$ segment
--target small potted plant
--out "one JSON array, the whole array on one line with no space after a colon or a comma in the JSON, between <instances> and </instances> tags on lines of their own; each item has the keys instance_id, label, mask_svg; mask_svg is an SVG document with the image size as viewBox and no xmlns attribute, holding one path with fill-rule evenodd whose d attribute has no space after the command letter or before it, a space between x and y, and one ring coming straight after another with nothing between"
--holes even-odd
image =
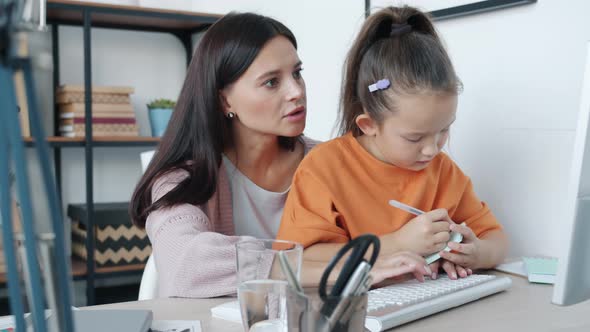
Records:
<instances>
[{"instance_id":1,"label":"small potted plant","mask_svg":"<svg viewBox=\"0 0 590 332\"><path fill-rule=\"evenodd\" d=\"M162 99L156 99L147 104L149 115L150 124L151 126L152 136L157 137L162 136L164 133L176 103L173 100L161 98Z\"/></svg>"}]
</instances>

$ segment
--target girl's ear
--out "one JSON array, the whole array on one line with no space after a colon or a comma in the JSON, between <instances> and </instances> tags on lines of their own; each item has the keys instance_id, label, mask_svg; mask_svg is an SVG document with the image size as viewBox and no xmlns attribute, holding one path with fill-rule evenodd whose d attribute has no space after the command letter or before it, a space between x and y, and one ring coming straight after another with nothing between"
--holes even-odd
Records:
<instances>
[{"instance_id":1,"label":"girl's ear","mask_svg":"<svg viewBox=\"0 0 590 332\"><path fill-rule=\"evenodd\" d=\"M226 93L224 90L219 90L218 93L219 98L221 106L225 115L231 111L231 107L228 101Z\"/></svg>"},{"instance_id":2,"label":"girl's ear","mask_svg":"<svg viewBox=\"0 0 590 332\"><path fill-rule=\"evenodd\" d=\"M371 136L376 136L378 127L376 122L370 117L368 113L367 114L366 112L362 114L357 116L355 120L356 125L357 125L364 135Z\"/></svg>"}]
</instances>

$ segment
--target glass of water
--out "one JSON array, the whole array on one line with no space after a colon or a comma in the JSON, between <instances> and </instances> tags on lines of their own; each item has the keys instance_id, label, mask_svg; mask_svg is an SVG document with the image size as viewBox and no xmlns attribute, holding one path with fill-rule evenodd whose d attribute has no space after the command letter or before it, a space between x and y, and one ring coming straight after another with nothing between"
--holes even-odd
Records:
<instances>
[{"instance_id":1,"label":"glass of water","mask_svg":"<svg viewBox=\"0 0 590 332\"><path fill-rule=\"evenodd\" d=\"M254 239L255 240L242 241L236 244L238 284L238 299L245 331L270 332L287 332L287 318L286 299L288 286L287 279L280 267L278 254L281 250L285 255L297 280L299 280L302 262L303 247L296 242L276 240Z\"/></svg>"},{"instance_id":2,"label":"glass of water","mask_svg":"<svg viewBox=\"0 0 590 332\"><path fill-rule=\"evenodd\" d=\"M244 282L238 287L238 297L243 324L245 331L255 332L287 332L287 292L288 286L287 281L266 279L264 280L252 280Z\"/></svg>"}]
</instances>

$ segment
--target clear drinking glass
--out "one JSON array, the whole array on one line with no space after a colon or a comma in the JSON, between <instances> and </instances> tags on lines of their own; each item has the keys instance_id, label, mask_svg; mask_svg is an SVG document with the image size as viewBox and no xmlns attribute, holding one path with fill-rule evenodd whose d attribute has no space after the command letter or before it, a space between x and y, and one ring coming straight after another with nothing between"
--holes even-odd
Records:
<instances>
[{"instance_id":1,"label":"clear drinking glass","mask_svg":"<svg viewBox=\"0 0 590 332\"><path fill-rule=\"evenodd\" d=\"M278 280L266 279L264 280L252 280L243 282L238 288L238 296L243 324L245 331L272 332L287 332L287 293L288 285L286 281Z\"/></svg>"},{"instance_id":2,"label":"clear drinking glass","mask_svg":"<svg viewBox=\"0 0 590 332\"><path fill-rule=\"evenodd\" d=\"M272 332L287 332L287 321L286 298L288 286L287 279L280 267L278 252L283 251L294 273L297 280L299 280L301 270L303 247L295 242L276 240L255 239L236 243L238 283L238 298L242 320L245 331Z\"/></svg>"}]
</instances>

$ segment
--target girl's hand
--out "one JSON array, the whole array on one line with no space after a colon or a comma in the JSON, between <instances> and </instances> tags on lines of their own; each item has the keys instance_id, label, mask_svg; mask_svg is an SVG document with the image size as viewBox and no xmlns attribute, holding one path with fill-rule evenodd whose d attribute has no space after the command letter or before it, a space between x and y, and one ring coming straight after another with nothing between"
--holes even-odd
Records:
<instances>
[{"instance_id":1,"label":"girl's hand","mask_svg":"<svg viewBox=\"0 0 590 332\"><path fill-rule=\"evenodd\" d=\"M420 281L424 281L424 275L431 275L432 272L426 263L423 257L411 252L400 252L386 255L380 254L371 271L372 286L379 287L385 286L385 285L410 279L412 275Z\"/></svg>"},{"instance_id":2,"label":"girl's hand","mask_svg":"<svg viewBox=\"0 0 590 332\"><path fill-rule=\"evenodd\" d=\"M396 236L394 242L398 244L405 250L413 252L423 256L439 251L445 248L450 236L449 229L452 222L446 209L436 209L416 217L411 220L398 230L391 235Z\"/></svg>"},{"instance_id":3,"label":"girl's hand","mask_svg":"<svg viewBox=\"0 0 590 332\"><path fill-rule=\"evenodd\" d=\"M448 242L448 246L453 251L449 252L443 251L439 253L442 258L457 265L474 270L478 268L480 263L480 254L481 242L469 227L464 225L452 224L450 228L452 231L463 234L463 243Z\"/></svg>"},{"instance_id":4,"label":"girl's hand","mask_svg":"<svg viewBox=\"0 0 590 332\"><path fill-rule=\"evenodd\" d=\"M437 278L439 269L442 263L442 269L446 272L450 279L455 280L459 278L464 278L472 274L473 270L469 268L465 268L459 265L457 265L449 261L442 259L444 260L439 260L431 264L430 267L433 273L430 276L433 280Z\"/></svg>"}]
</instances>

